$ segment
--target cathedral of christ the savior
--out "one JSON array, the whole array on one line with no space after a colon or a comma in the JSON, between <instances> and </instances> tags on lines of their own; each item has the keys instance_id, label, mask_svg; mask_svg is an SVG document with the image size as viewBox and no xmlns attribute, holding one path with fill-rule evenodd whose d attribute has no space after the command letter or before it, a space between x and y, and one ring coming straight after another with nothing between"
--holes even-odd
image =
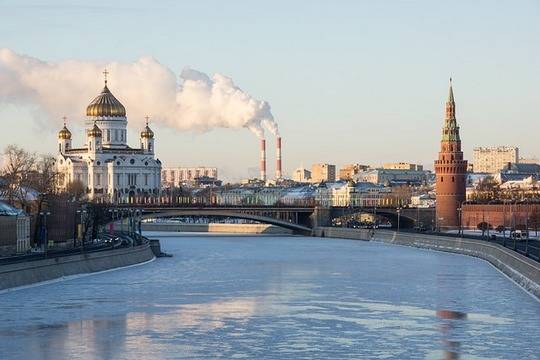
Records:
<instances>
[{"instance_id":1,"label":"cathedral of christ the savior","mask_svg":"<svg viewBox=\"0 0 540 360\"><path fill-rule=\"evenodd\" d=\"M161 179L161 162L155 156L154 132L148 127L148 116L146 120L146 125L140 134L140 148L132 148L127 143L127 124L126 109L107 88L107 71L105 71L105 85L102 91L87 107L85 125L85 144L79 147L72 147L72 135L64 123L64 127L58 132L58 153L56 161L57 169L60 175L59 190L66 190L72 183L80 183L86 191L89 200L100 202L122 203L145 202L159 196Z\"/></svg>"}]
</instances>

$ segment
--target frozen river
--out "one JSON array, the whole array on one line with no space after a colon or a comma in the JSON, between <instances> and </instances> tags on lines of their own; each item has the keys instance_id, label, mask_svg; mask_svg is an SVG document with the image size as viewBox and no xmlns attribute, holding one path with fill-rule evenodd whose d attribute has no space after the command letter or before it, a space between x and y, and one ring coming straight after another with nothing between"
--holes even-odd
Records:
<instances>
[{"instance_id":1,"label":"frozen river","mask_svg":"<svg viewBox=\"0 0 540 360\"><path fill-rule=\"evenodd\" d=\"M369 242L301 237L273 237L189 235L162 237L162 249L175 255L138 266L0 294L0 359L172 359L181 358L310 359L381 358L404 359L538 359L540 352L540 303L484 261L469 257Z\"/></svg>"}]
</instances>

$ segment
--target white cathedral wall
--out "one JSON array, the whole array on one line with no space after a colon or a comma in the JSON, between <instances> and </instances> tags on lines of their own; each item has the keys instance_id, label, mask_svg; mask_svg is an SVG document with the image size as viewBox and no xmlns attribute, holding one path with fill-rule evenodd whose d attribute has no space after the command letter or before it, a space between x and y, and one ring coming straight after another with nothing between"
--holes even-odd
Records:
<instances>
[{"instance_id":1,"label":"white cathedral wall","mask_svg":"<svg viewBox=\"0 0 540 360\"><path fill-rule=\"evenodd\" d=\"M125 147L127 144L127 119L124 117L112 118L110 117L106 118L96 117L88 118L85 123L88 132L93 126L95 121L96 125L102 130L102 142L104 146L117 147Z\"/></svg>"}]
</instances>

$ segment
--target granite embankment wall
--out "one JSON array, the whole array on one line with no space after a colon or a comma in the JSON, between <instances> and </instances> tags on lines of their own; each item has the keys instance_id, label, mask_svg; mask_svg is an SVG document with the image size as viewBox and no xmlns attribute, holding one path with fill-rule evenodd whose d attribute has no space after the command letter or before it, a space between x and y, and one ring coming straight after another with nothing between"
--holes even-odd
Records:
<instances>
[{"instance_id":1,"label":"granite embankment wall","mask_svg":"<svg viewBox=\"0 0 540 360\"><path fill-rule=\"evenodd\" d=\"M318 228L313 231L315 236L331 237L369 241L374 240L388 243L462 254L480 258L489 262L528 291L540 299L540 263L526 257L500 245L478 240L421 234L398 232L383 230L376 230L372 238L371 230L362 229L326 228Z\"/></svg>"},{"instance_id":2,"label":"granite embankment wall","mask_svg":"<svg viewBox=\"0 0 540 360\"><path fill-rule=\"evenodd\" d=\"M265 224L221 224L217 223L209 224L185 224L177 223L179 224L171 223L146 223L142 224L142 231L156 231L179 232L199 232L222 233L237 233L260 234L292 234L292 230L285 229L277 226Z\"/></svg>"},{"instance_id":3,"label":"granite embankment wall","mask_svg":"<svg viewBox=\"0 0 540 360\"><path fill-rule=\"evenodd\" d=\"M44 259L4 265L0 265L0 290L27 285L60 278L72 275L96 272L142 263L153 259L154 255L149 245L144 245L135 247L65 256Z\"/></svg>"}]
</instances>

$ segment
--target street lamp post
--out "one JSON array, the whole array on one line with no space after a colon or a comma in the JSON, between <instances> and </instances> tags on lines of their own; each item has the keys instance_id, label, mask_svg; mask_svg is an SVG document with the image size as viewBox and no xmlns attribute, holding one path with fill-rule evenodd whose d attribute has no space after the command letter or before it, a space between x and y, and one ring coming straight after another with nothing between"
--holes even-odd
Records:
<instances>
[{"instance_id":1,"label":"street lamp post","mask_svg":"<svg viewBox=\"0 0 540 360\"><path fill-rule=\"evenodd\" d=\"M142 230L141 232L142 211L143 210L139 209L135 211L137 216L136 225L137 227L136 231L138 231L139 237L139 244L142 244Z\"/></svg>"},{"instance_id":2,"label":"street lamp post","mask_svg":"<svg viewBox=\"0 0 540 360\"><path fill-rule=\"evenodd\" d=\"M457 209L459 216L459 224L458 235L462 235L463 234L462 223L462 208L461 206L457 208Z\"/></svg>"},{"instance_id":3,"label":"street lamp post","mask_svg":"<svg viewBox=\"0 0 540 360\"><path fill-rule=\"evenodd\" d=\"M80 230L81 246L84 250L84 215L88 212L85 210L76 210L76 214L80 214ZM74 239L74 248L76 244Z\"/></svg>"},{"instance_id":4,"label":"street lamp post","mask_svg":"<svg viewBox=\"0 0 540 360\"><path fill-rule=\"evenodd\" d=\"M444 217L438 217L436 218L437 222L437 232L440 232L441 230L441 224L444 220Z\"/></svg>"},{"instance_id":5,"label":"street lamp post","mask_svg":"<svg viewBox=\"0 0 540 360\"><path fill-rule=\"evenodd\" d=\"M81 210L77 210L74 215L74 221L73 238L73 247L75 250L76 246L77 230L77 224L78 212Z\"/></svg>"},{"instance_id":6,"label":"street lamp post","mask_svg":"<svg viewBox=\"0 0 540 360\"><path fill-rule=\"evenodd\" d=\"M130 209L129 212L129 232L130 236L133 236L134 232L134 215L135 211L134 209Z\"/></svg>"},{"instance_id":7,"label":"street lamp post","mask_svg":"<svg viewBox=\"0 0 540 360\"><path fill-rule=\"evenodd\" d=\"M115 225L116 221L118 221L119 217L119 211L118 209L114 209L113 212L113 235L116 230L116 226Z\"/></svg>"},{"instance_id":8,"label":"street lamp post","mask_svg":"<svg viewBox=\"0 0 540 360\"><path fill-rule=\"evenodd\" d=\"M397 218L397 232L401 231L400 230L400 219L401 207L399 207L396 209L398 217Z\"/></svg>"},{"instance_id":9,"label":"street lamp post","mask_svg":"<svg viewBox=\"0 0 540 360\"><path fill-rule=\"evenodd\" d=\"M42 229L43 250L46 255L48 249L48 245L47 226L47 218L51 213L47 211L43 211L38 214L43 217L43 221L41 225Z\"/></svg>"},{"instance_id":10,"label":"street lamp post","mask_svg":"<svg viewBox=\"0 0 540 360\"><path fill-rule=\"evenodd\" d=\"M120 210L118 215L120 219L120 232L123 233L124 231L124 209Z\"/></svg>"},{"instance_id":11,"label":"street lamp post","mask_svg":"<svg viewBox=\"0 0 540 360\"><path fill-rule=\"evenodd\" d=\"M108 211L110 214L111 218L111 222L109 226L109 235L111 235L112 237L114 230L114 211L113 209L109 209Z\"/></svg>"}]
</instances>

